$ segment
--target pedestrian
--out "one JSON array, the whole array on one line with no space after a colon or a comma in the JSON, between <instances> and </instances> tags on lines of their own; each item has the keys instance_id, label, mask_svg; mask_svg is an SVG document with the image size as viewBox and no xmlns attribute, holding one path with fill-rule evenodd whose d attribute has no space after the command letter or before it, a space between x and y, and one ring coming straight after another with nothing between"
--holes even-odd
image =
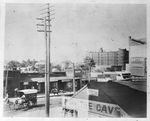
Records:
<instances>
[{"instance_id":1,"label":"pedestrian","mask_svg":"<svg viewBox=\"0 0 150 121\"><path fill-rule=\"evenodd\" d=\"M71 91L69 92L72 92L72 88L71 85L69 90Z\"/></svg>"},{"instance_id":2,"label":"pedestrian","mask_svg":"<svg viewBox=\"0 0 150 121\"><path fill-rule=\"evenodd\" d=\"M13 96L17 97L18 95L18 88L15 88L14 91L15 95Z\"/></svg>"}]
</instances>

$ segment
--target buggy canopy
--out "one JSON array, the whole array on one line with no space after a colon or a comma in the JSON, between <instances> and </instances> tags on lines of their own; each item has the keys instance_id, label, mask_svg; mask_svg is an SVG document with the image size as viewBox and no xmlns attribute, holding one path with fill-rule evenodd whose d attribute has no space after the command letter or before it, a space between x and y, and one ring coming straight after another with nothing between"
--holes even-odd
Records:
<instances>
[{"instance_id":1,"label":"buggy canopy","mask_svg":"<svg viewBox=\"0 0 150 121\"><path fill-rule=\"evenodd\" d=\"M17 92L21 92L25 94L34 94L38 92L38 90L34 89L23 89L25 90L20 90Z\"/></svg>"}]
</instances>

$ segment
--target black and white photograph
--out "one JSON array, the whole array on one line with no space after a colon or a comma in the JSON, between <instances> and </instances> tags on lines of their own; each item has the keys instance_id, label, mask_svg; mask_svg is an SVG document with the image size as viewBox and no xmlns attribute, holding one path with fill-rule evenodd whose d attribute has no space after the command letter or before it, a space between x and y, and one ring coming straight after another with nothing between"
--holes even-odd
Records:
<instances>
[{"instance_id":1,"label":"black and white photograph","mask_svg":"<svg viewBox=\"0 0 150 121\"><path fill-rule=\"evenodd\" d=\"M88 0L88 2L78 1L71 2L67 1L63 2L56 2L49 0L42 2L11 2L1 2L4 14L1 18L3 22L3 45L2 75L1 81L2 83L2 114L3 118L14 118L19 117L34 118L59 118L63 119L70 118L90 118L88 119L97 118L117 118L148 119L148 92L147 73L148 75L147 58L148 49L147 42L147 3L130 2L134 0L129 0L125 3L116 3L110 2L104 3L92 0Z\"/></svg>"}]
</instances>

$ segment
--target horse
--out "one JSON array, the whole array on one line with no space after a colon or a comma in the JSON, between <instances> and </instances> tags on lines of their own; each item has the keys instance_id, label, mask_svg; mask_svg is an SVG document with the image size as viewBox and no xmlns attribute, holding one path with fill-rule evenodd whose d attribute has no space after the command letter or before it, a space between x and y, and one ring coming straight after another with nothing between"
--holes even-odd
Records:
<instances>
[{"instance_id":1,"label":"horse","mask_svg":"<svg viewBox=\"0 0 150 121\"><path fill-rule=\"evenodd\" d=\"M21 106L28 105L28 103L25 99L17 98L8 98L8 97L3 101L7 103L5 104L8 104L10 111L12 109L11 107L12 105L14 110L15 108L15 110L19 108Z\"/></svg>"},{"instance_id":2,"label":"horse","mask_svg":"<svg viewBox=\"0 0 150 121\"><path fill-rule=\"evenodd\" d=\"M15 109L15 101L14 100L10 100L10 98L6 97L5 98L3 102L7 104L10 110L11 110L11 109L12 104Z\"/></svg>"},{"instance_id":3,"label":"horse","mask_svg":"<svg viewBox=\"0 0 150 121\"><path fill-rule=\"evenodd\" d=\"M19 106L23 106L26 105L24 106L28 105L28 102L24 99L20 99L22 98L15 100L15 105L19 107Z\"/></svg>"}]
</instances>

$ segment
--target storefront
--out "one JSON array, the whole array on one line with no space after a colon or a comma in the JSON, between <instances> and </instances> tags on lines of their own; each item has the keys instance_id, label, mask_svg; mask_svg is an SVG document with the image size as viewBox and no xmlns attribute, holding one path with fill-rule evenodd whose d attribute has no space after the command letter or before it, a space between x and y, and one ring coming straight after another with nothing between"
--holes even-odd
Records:
<instances>
[{"instance_id":1,"label":"storefront","mask_svg":"<svg viewBox=\"0 0 150 121\"><path fill-rule=\"evenodd\" d=\"M57 88L58 90L69 91L73 91L73 78L67 77L50 77L50 81L49 86L50 84L50 89L49 89L51 93L51 91L52 89ZM31 88L33 84L37 85L36 88L37 89L39 90L39 93L44 93L45 89L45 78L43 77L40 77L36 78L32 78L28 81L26 80L23 82L20 83L24 86L20 86L25 89L26 88ZM75 78L76 85L74 86L76 86L76 90L79 90L80 88L80 80L79 78Z\"/></svg>"}]
</instances>

